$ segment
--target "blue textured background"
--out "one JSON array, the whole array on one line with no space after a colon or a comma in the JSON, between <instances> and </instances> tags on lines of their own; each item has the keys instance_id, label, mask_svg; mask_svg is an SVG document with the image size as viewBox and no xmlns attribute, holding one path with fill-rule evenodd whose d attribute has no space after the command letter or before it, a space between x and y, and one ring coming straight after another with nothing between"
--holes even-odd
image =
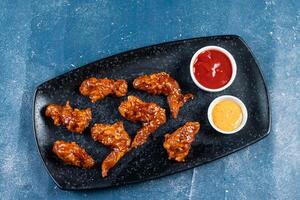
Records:
<instances>
[{"instance_id":1,"label":"blue textured background","mask_svg":"<svg viewBox=\"0 0 300 200\"><path fill-rule=\"evenodd\" d=\"M299 136L300 122L300 4L300 0L256 1L155 1L111 1L107 0L91 1L59 0L55 1L29 0L0 0L0 89L1 99L0 114L0 199L75 199L79 198L118 199L270 199L300 199L300 140ZM39 83L82 65L101 58L131 49L157 43L186 38L220 34L237 34L243 37L252 49L260 64L267 83L270 94L273 121L271 133L267 138L249 147L227 157L194 169L168 177L133 185L96 191L71 192L58 189L48 175L38 154L32 131L32 101L34 89Z\"/></svg>"}]
</instances>

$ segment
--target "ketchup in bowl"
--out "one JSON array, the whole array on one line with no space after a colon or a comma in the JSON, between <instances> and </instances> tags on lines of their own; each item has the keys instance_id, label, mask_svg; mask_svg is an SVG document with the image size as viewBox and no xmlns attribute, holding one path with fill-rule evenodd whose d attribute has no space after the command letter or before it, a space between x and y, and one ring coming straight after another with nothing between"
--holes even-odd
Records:
<instances>
[{"instance_id":1,"label":"ketchup in bowl","mask_svg":"<svg viewBox=\"0 0 300 200\"><path fill-rule=\"evenodd\" d=\"M236 73L236 65L234 59L229 52L224 49L220 47L214 46L208 46L199 50L193 57L191 65L191 69L192 77L195 83L202 89L213 92L220 91L228 87L233 81L235 77Z\"/></svg>"},{"instance_id":2,"label":"ketchup in bowl","mask_svg":"<svg viewBox=\"0 0 300 200\"><path fill-rule=\"evenodd\" d=\"M198 55L197 59L194 65L194 70L195 78L204 86L208 88L215 89L225 86L230 80L232 75L232 68L231 63L229 59L226 55L219 51L215 50L208 50Z\"/></svg>"}]
</instances>

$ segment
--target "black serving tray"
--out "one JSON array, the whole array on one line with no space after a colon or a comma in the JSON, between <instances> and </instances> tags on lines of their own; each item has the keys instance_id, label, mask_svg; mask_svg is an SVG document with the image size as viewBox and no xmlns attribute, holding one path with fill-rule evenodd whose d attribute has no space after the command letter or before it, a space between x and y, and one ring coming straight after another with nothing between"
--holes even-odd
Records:
<instances>
[{"instance_id":1,"label":"black serving tray","mask_svg":"<svg viewBox=\"0 0 300 200\"><path fill-rule=\"evenodd\" d=\"M188 39L160 44L137 49L122 53L103 59L73 70L46 82L37 87L34 99L34 130L39 151L47 169L56 184L62 189L73 190L103 188L143 181L168 175L195 167L230 154L259 140L268 135L271 123L268 95L265 83L258 65L251 51L239 36L227 35ZM167 110L167 122L154 133L143 146L131 151L119 161L106 178L101 178L101 162L111 150L91 139L89 127L82 135L68 132L64 127L55 127L51 119L44 116L45 107L50 103L64 104L69 99L72 106L83 108L92 107L93 118L90 127L95 123L113 123L119 120L123 120L127 131L133 138L140 125L129 122L120 116L117 108L126 97L120 98L108 97L94 104L90 102L88 98L79 94L79 87L82 81L92 76L101 77L107 77L115 79L126 79L130 85L128 95L136 95L146 101L152 101L158 103ZM237 68L237 76L232 85L224 91L216 93L210 93L200 90L193 82L189 73L189 64L194 53L199 49L208 45L217 45L226 49L236 58ZM192 93L196 96L193 101L188 101L180 111L178 119L174 120L170 115L165 96L152 96L144 92L133 90L132 81L136 76L163 71L169 73L178 81L183 91ZM248 120L244 128L238 133L231 135L224 135L215 131L210 125L207 118L207 110L210 103L214 98L224 94L233 95L241 99L245 104L248 110ZM168 160L166 152L162 145L165 133L173 131L188 121L200 121L201 129L194 142L185 163L179 163ZM98 162L94 168L88 170L66 165L55 156L51 150L53 143L59 139L78 142Z\"/></svg>"}]
</instances>

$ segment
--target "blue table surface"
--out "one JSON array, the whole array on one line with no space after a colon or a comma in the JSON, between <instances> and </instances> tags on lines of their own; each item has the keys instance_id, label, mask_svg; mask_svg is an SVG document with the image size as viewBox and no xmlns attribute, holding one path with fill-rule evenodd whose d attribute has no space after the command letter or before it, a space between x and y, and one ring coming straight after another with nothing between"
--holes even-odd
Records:
<instances>
[{"instance_id":1,"label":"blue table surface","mask_svg":"<svg viewBox=\"0 0 300 200\"><path fill-rule=\"evenodd\" d=\"M0 199L107 199L269 199L300 199L300 140L299 136L300 122L300 4L300 0L270 1L255 0L231 1L114 1L104 0L94 1L58 0L54 1L32 0L0 0L0 90L1 96L0 119L0 160ZM244 38L256 56L264 75L269 90L272 115L272 128L269 136L257 143L229 156L196 168L170 176L146 182L115 188L91 191L61 191L54 183L47 173L37 150L32 127L32 103L34 90L37 85L58 75L93 61L124 51L153 44L180 39L221 34L236 34Z\"/></svg>"}]
</instances>

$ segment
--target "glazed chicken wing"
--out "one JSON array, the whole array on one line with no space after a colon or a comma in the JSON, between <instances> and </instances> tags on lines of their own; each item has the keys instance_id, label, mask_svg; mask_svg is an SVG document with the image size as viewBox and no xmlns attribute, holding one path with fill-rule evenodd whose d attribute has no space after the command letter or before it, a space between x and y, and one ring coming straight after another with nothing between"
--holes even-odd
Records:
<instances>
[{"instance_id":1,"label":"glazed chicken wing","mask_svg":"<svg viewBox=\"0 0 300 200\"><path fill-rule=\"evenodd\" d=\"M92 127L91 132L92 137L94 141L97 141L113 149L113 150L105 159L102 163L102 177L106 177L110 169L115 166L115 165L130 149L131 140L130 137L124 128L123 123L124 122L117 122L113 124L96 124Z\"/></svg>"},{"instance_id":2,"label":"glazed chicken wing","mask_svg":"<svg viewBox=\"0 0 300 200\"><path fill-rule=\"evenodd\" d=\"M183 95L179 86L179 85L175 79L174 79L168 74L164 72L159 72L161 73L157 73L148 75L143 75L138 77L134 80L133 85L135 89L142 90L154 95L159 95L161 94L167 96L167 100L173 117L174 118L176 119L180 108L190 99L194 97L191 93Z\"/></svg>"},{"instance_id":3,"label":"glazed chicken wing","mask_svg":"<svg viewBox=\"0 0 300 200\"><path fill-rule=\"evenodd\" d=\"M96 101L104 99L105 97L109 95L113 95L117 97L121 97L126 95L127 91L127 82L124 80L115 80L106 78L98 79L94 77L92 77L82 82L80 89L81 94L85 96L88 96L93 103L97 102Z\"/></svg>"},{"instance_id":4,"label":"glazed chicken wing","mask_svg":"<svg viewBox=\"0 0 300 200\"><path fill-rule=\"evenodd\" d=\"M187 122L185 125L179 128L174 132L171 134L166 134L165 136L165 140L163 144L164 148L166 149L169 156L169 159L173 159L179 162L184 162L185 158L188 154L191 147L191 144L194 140L196 135L199 131L200 127L200 123L198 122Z\"/></svg>"},{"instance_id":5,"label":"glazed chicken wing","mask_svg":"<svg viewBox=\"0 0 300 200\"><path fill-rule=\"evenodd\" d=\"M94 166L95 162L93 158L82 148L76 143L74 142L68 142L61 140L59 140L54 143L52 150L57 156L67 164L76 166L84 168L90 168Z\"/></svg>"},{"instance_id":6,"label":"glazed chicken wing","mask_svg":"<svg viewBox=\"0 0 300 200\"><path fill-rule=\"evenodd\" d=\"M84 109L76 109L78 108L73 109L70 105L69 101L67 101L65 106L63 106L55 104L49 104L46 109L45 115L52 118L56 126L62 125L66 126L67 129L72 132L82 133L89 123L92 118L92 113L90 108Z\"/></svg>"},{"instance_id":7,"label":"glazed chicken wing","mask_svg":"<svg viewBox=\"0 0 300 200\"><path fill-rule=\"evenodd\" d=\"M127 101L122 102L120 106L119 107L119 111L122 116L127 119L133 122L141 122L143 127L138 131L132 143L131 147L136 147L145 143L150 134L151 134L156 131L156 129L166 122L166 120L165 109L161 108L158 104L151 102L149 103L145 102L138 98L134 96L128 96L128 97Z\"/></svg>"}]
</instances>

